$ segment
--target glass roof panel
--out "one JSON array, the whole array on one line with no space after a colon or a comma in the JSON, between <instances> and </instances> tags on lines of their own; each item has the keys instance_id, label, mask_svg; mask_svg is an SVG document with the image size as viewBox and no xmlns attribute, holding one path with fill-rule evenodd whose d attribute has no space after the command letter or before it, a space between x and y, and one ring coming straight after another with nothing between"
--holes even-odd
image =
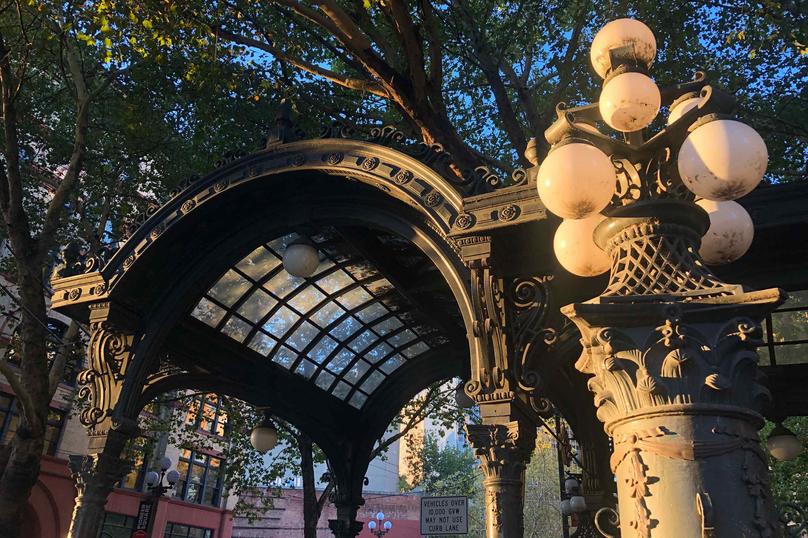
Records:
<instances>
[{"instance_id":1,"label":"glass roof panel","mask_svg":"<svg viewBox=\"0 0 808 538\"><path fill-rule=\"evenodd\" d=\"M275 299L265 291L259 288L254 290L247 300L239 307L238 312L246 319L254 323L258 323L277 303Z\"/></svg>"},{"instance_id":2,"label":"glass roof panel","mask_svg":"<svg viewBox=\"0 0 808 538\"><path fill-rule=\"evenodd\" d=\"M300 317L284 305L263 325L264 330L278 338L282 337Z\"/></svg>"},{"instance_id":3,"label":"glass roof panel","mask_svg":"<svg viewBox=\"0 0 808 538\"><path fill-rule=\"evenodd\" d=\"M291 292L298 288L300 285L305 284L305 280L302 278L295 277L283 271L282 271L270 279L264 286L269 291L279 298L283 299Z\"/></svg>"},{"instance_id":4,"label":"glass roof panel","mask_svg":"<svg viewBox=\"0 0 808 538\"><path fill-rule=\"evenodd\" d=\"M300 313L305 314L307 313L324 300L327 297L314 286L308 286L293 297L288 304Z\"/></svg>"},{"instance_id":5,"label":"glass roof panel","mask_svg":"<svg viewBox=\"0 0 808 538\"><path fill-rule=\"evenodd\" d=\"M191 314L195 318L213 327L217 326L226 313L226 311L206 298L203 298L197 305Z\"/></svg>"},{"instance_id":6,"label":"glass roof panel","mask_svg":"<svg viewBox=\"0 0 808 538\"><path fill-rule=\"evenodd\" d=\"M231 306L251 287L251 283L234 270L230 270L212 287L208 294L211 298L215 299L220 303L226 306Z\"/></svg>"},{"instance_id":7,"label":"glass roof panel","mask_svg":"<svg viewBox=\"0 0 808 538\"><path fill-rule=\"evenodd\" d=\"M377 370L371 373L365 380L362 384L361 387L362 390L368 393L372 393L375 391L385 378L384 374Z\"/></svg>"},{"instance_id":8,"label":"glass roof panel","mask_svg":"<svg viewBox=\"0 0 808 538\"><path fill-rule=\"evenodd\" d=\"M259 331L254 335L249 344L249 347L255 351L265 356L269 354L275 348L276 341L264 333Z\"/></svg>"},{"instance_id":9,"label":"glass roof panel","mask_svg":"<svg viewBox=\"0 0 808 538\"><path fill-rule=\"evenodd\" d=\"M324 328L334 322L346 312L335 302L328 302L309 316L309 319L319 326Z\"/></svg>"},{"instance_id":10,"label":"glass roof panel","mask_svg":"<svg viewBox=\"0 0 808 538\"><path fill-rule=\"evenodd\" d=\"M366 395L360 392L355 392L349 401L350 405L358 409L359 409L363 406L367 399Z\"/></svg>"},{"instance_id":11,"label":"glass roof panel","mask_svg":"<svg viewBox=\"0 0 808 538\"><path fill-rule=\"evenodd\" d=\"M441 335L412 313L404 296L396 293L390 281L333 228L325 228L312 237L319 252L321 263L311 278L292 277L282 267L282 256L286 247L298 234L286 235L256 248L223 275L193 309L192 316L282 367L310 380L311 384L360 409L372 393L382 385L387 376L414 358L429 351Z\"/></svg>"},{"instance_id":12,"label":"glass roof panel","mask_svg":"<svg viewBox=\"0 0 808 538\"><path fill-rule=\"evenodd\" d=\"M251 253L236 265L239 270L254 280L259 280L281 264L281 260L263 246L260 246Z\"/></svg>"},{"instance_id":13,"label":"glass roof panel","mask_svg":"<svg viewBox=\"0 0 808 538\"><path fill-rule=\"evenodd\" d=\"M347 349L343 349L339 351L333 359L328 363L327 368L331 371L337 374L340 374L349 366L356 356L354 353Z\"/></svg>"}]
</instances>

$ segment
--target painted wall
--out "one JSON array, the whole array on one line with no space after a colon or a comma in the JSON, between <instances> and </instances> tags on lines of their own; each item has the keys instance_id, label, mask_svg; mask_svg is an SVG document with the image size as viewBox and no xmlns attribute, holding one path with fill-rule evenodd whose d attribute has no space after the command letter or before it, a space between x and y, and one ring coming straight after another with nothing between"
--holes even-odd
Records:
<instances>
[{"instance_id":1,"label":"painted wall","mask_svg":"<svg viewBox=\"0 0 808 538\"><path fill-rule=\"evenodd\" d=\"M33 489L25 516L23 538L64 538L68 531L76 493L73 481L70 475L66 460L46 455L43 459L38 483ZM164 497L160 501L155 512L154 537L162 537L166 524L170 522L212 529L214 538L230 538L232 534L233 519L231 510L208 507L187 503ZM106 506L106 511L136 517L141 500L146 498L146 494L125 490L116 490L110 497Z\"/></svg>"}]
</instances>

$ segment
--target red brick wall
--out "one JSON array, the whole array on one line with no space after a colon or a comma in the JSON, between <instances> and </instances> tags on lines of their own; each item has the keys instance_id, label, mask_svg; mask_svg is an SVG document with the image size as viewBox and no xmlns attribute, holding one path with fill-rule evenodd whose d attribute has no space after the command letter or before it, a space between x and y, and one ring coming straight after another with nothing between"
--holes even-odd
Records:
<instances>
[{"instance_id":1,"label":"red brick wall","mask_svg":"<svg viewBox=\"0 0 808 538\"><path fill-rule=\"evenodd\" d=\"M284 489L280 498L275 499L273 507L265 512L258 520L251 523L245 518L239 517L233 519L233 538L292 538L302 536L302 520L303 516L302 489ZM357 519L366 523L380 511L394 524L392 529L384 538L420 538L419 522L420 498L411 494L384 494L364 493L365 505L359 508ZM329 503L324 509L318 524L318 538L327 538L333 536L328 529L328 520L336 517L335 507ZM359 538L374 538L365 525Z\"/></svg>"}]
</instances>

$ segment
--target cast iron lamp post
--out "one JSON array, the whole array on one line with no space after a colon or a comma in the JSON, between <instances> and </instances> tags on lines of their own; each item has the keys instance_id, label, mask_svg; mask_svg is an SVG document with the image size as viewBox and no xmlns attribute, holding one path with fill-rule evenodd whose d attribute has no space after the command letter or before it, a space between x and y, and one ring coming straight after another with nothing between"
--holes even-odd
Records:
<instances>
[{"instance_id":1,"label":"cast iron lamp post","mask_svg":"<svg viewBox=\"0 0 808 538\"><path fill-rule=\"evenodd\" d=\"M376 520L372 520L368 523L368 527L372 534L378 538L380 538L385 535L391 530L393 525L391 521L384 521L385 517L384 512L378 512L375 516Z\"/></svg>"},{"instance_id":2,"label":"cast iron lamp post","mask_svg":"<svg viewBox=\"0 0 808 538\"><path fill-rule=\"evenodd\" d=\"M159 460L160 472L150 471L145 475L145 481L152 497L156 499L163 496L176 485L180 477L179 472L175 469L170 469L172 462L166 455Z\"/></svg>"},{"instance_id":3,"label":"cast iron lamp post","mask_svg":"<svg viewBox=\"0 0 808 538\"><path fill-rule=\"evenodd\" d=\"M759 382L756 347L761 343L760 320L785 299L782 290L753 291L720 281L707 266L737 260L750 246L753 230L750 217L734 200L753 190L766 171L766 145L754 130L733 118L734 98L707 83L701 72L692 81L659 90L648 74L657 49L653 33L641 22L624 18L607 24L593 40L590 59L604 83L599 103L575 107L557 106L558 120L544 133L552 149L537 171L538 192L548 210L564 219L556 232L554 247L560 265L579 276L593 276L610 270L608 286L599 297L561 309L580 328L583 352L575 367L592 376L588 384L595 397L598 417L613 440L612 468L617 478L621 536L671 538L773 536L777 533L766 462L757 434L763 420L756 410L771 395ZM652 134L648 131L662 106L671 110L666 124ZM527 157L536 162L535 151L528 147Z\"/></svg>"}]
</instances>

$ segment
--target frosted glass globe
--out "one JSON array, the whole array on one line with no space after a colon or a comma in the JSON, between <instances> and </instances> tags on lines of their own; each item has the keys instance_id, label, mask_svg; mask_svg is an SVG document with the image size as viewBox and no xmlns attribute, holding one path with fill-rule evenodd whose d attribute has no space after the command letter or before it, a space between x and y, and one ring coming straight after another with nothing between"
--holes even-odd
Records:
<instances>
[{"instance_id":1,"label":"frosted glass globe","mask_svg":"<svg viewBox=\"0 0 808 538\"><path fill-rule=\"evenodd\" d=\"M561 501L560 505L560 509L562 516L567 516L572 514L572 512L569 499L565 499Z\"/></svg>"},{"instance_id":2,"label":"frosted glass globe","mask_svg":"<svg viewBox=\"0 0 808 538\"><path fill-rule=\"evenodd\" d=\"M368 524L369 529L371 530L375 530L377 526L377 523L374 521L370 521Z\"/></svg>"},{"instance_id":3,"label":"frosted glass globe","mask_svg":"<svg viewBox=\"0 0 808 538\"><path fill-rule=\"evenodd\" d=\"M648 26L635 19L624 18L609 22L598 32L593 40L590 51L590 59L595 70L601 77L605 77L611 67L609 50L618 47L631 46L633 50L633 57L642 62L648 67L652 64L656 54L656 42L654 34Z\"/></svg>"},{"instance_id":4,"label":"frosted glass globe","mask_svg":"<svg viewBox=\"0 0 808 538\"><path fill-rule=\"evenodd\" d=\"M767 440L767 447L772 456L779 461L785 461L792 460L799 456L803 451L803 447L801 442L793 433L788 430L781 432L777 432L777 427L772 433Z\"/></svg>"},{"instance_id":5,"label":"frosted glass globe","mask_svg":"<svg viewBox=\"0 0 808 538\"><path fill-rule=\"evenodd\" d=\"M667 121L667 125L671 125L687 112L698 106L698 102L702 101L700 97L694 97L682 101L671 109Z\"/></svg>"},{"instance_id":6,"label":"frosted glass globe","mask_svg":"<svg viewBox=\"0 0 808 538\"><path fill-rule=\"evenodd\" d=\"M743 123L733 120L715 120L700 126L690 133L681 146L678 157L678 168L680 176L686 187L700 197L712 200L723 201L737 199L751 192L760 182L766 170L768 158L767 148L762 138L754 129Z\"/></svg>"},{"instance_id":7,"label":"frosted glass globe","mask_svg":"<svg viewBox=\"0 0 808 538\"><path fill-rule=\"evenodd\" d=\"M637 131L649 125L658 114L661 104L661 96L658 87L650 77L641 73L627 72L618 75L607 82L601 93L599 101L599 110L604 121L615 130L622 132L628 132Z\"/></svg>"},{"instance_id":8,"label":"frosted glass globe","mask_svg":"<svg viewBox=\"0 0 808 538\"><path fill-rule=\"evenodd\" d=\"M732 201L726 201L722 202L703 199L696 203L708 213L710 220L710 227L702 239L701 247L699 253L706 263L710 265L718 265L732 262L744 255L751 245L754 235L754 227L752 219L746 210L739 203Z\"/></svg>"},{"instance_id":9,"label":"frosted glass globe","mask_svg":"<svg viewBox=\"0 0 808 538\"><path fill-rule=\"evenodd\" d=\"M552 150L540 166L537 182L539 196L549 211L558 216L567 219L581 219L597 213L606 207L610 201L616 188L616 173L610 159L600 150L589 144L573 142Z\"/></svg>"},{"instance_id":10,"label":"frosted glass globe","mask_svg":"<svg viewBox=\"0 0 808 538\"><path fill-rule=\"evenodd\" d=\"M389 531L392 527L393 526L391 521L385 521L383 525L384 529Z\"/></svg>"},{"instance_id":11,"label":"frosted glass globe","mask_svg":"<svg viewBox=\"0 0 808 538\"><path fill-rule=\"evenodd\" d=\"M580 495L570 497L570 509L575 513L580 513L586 511L587 507L586 502L584 497Z\"/></svg>"},{"instance_id":12,"label":"frosted glass globe","mask_svg":"<svg viewBox=\"0 0 808 538\"><path fill-rule=\"evenodd\" d=\"M564 220L556 231L553 244L556 257L561 265L568 271L578 276L589 277L601 274L610 269L610 260L607 254L596 245L593 238L593 233L596 226L606 218L602 215L596 214L585 219L571 220Z\"/></svg>"},{"instance_id":13,"label":"frosted glass globe","mask_svg":"<svg viewBox=\"0 0 808 538\"><path fill-rule=\"evenodd\" d=\"M311 276L316 270L320 263L318 251L315 247L306 243L292 243L285 250L283 256L283 264L284 268L290 275L303 278Z\"/></svg>"},{"instance_id":14,"label":"frosted glass globe","mask_svg":"<svg viewBox=\"0 0 808 538\"><path fill-rule=\"evenodd\" d=\"M253 447L259 452L264 453L270 451L277 445L278 439L278 433L275 428L267 425L262 425L253 429L250 436L250 440Z\"/></svg>"}]
</instances>

